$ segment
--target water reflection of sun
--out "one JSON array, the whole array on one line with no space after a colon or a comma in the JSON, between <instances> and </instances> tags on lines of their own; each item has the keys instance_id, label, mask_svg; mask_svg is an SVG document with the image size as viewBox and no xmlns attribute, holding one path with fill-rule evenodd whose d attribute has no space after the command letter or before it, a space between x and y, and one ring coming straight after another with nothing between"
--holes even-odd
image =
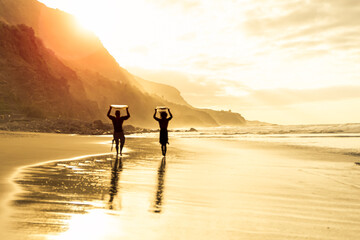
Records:
<instances>
[{"instance_id":1,"label":"water reflection of sun","mask_svg":"<svg viewBox=\"0 0 360 240\"><path fill-rule=\"evenodd\" d=\"M89 211L87 214L74 214L71 218L68 223L68 230L65 232L59 235L51 237L48 239L59 240L82 239L90 240L109 239L118 239L124 235L121 222L117 216L109 214L106 210L98 209Z\"/></svg>"}]
</instances>

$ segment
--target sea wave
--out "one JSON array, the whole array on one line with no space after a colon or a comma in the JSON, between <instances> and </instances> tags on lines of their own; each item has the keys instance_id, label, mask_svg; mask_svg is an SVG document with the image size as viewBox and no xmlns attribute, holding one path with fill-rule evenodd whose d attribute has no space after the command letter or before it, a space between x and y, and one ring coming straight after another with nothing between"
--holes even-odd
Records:
<instances>
[{"instance_id":1,"label":"sea wave","mask_svg":"<svg viewBox=\"0 0 360 240\"><path fill-rule=\"evenodd\" d=\"M228 127L204 128L198 129L202 132L215 132L223 134L240 134L238 135L251 134L263 135L274 134L309 134L307 133L316 134L334 134L343 133L347 134L349 133L353 134L360 133L360 123L353 123L349 124L334 124L300 125L274 125L254 126Z\"/></svg>"},{"instance_id":2,"label":"sea wave","mask_svg":"<svg viewBox=\"0 0 360 240\"><path fill-rule=\"evenodd\" d=\"M276 143L278 144L296 146L322 148L332 152L341 153L353 156L360 157L360 124L356 123L352 124L338 124L316 125L277 125L255 126L231 127L199 128L192 131L181 129L171 129L169 134L170 138L174 137L183 138L207 138L230 139L236 141L248 141ZM133 135L133 137L150 137L154 138L158 137L158 133L145 133L147 134Z\"/></svg>"}]
</instances>

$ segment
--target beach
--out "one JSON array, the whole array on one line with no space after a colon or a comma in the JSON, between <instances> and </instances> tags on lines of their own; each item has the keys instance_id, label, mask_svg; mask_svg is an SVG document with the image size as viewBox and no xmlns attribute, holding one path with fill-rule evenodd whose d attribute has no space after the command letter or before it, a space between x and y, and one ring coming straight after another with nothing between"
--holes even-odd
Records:
<instances>
[{"instance_id":1,"label":"beach","mask_svg":"<svg viewBox=\"0 0 360 240\"><path fill-rule=\"evenodd\" d=\"M110 153L109 145L102 144L110 138L59 134L55 134L19 132L14 132L0 131L0 159L1 163L0 174L0 220L1 218L0 225L3 230L7 217L9 208L7 206L12 193L17 190L17 186L13 183L12 178L20 168L29 165L47 162L48 161L72 158L86 155ZM0 232L3 234L7 232L6 230Z\"/></svg>"},{"instance_id":2,"label":"beach","mask_svg":"<svg viewBox=\"0 0 360 240\"><path fill-rule=\"evenodd\" d=\"M288 146L280 143L241 141L237 139L216 137L208 138L171 136L166 159L162 158L157 137L127 137L124 157L116 159L110 152L110 136L101 137L68 135L1 132L1 191L2 207L3 239L198 239L358 239L360 223L360 202L358 198L360 191L360 168L353 163L359 161L359 157L330 151L320 148L301 146Z\"/></svg>"}]
</instances>

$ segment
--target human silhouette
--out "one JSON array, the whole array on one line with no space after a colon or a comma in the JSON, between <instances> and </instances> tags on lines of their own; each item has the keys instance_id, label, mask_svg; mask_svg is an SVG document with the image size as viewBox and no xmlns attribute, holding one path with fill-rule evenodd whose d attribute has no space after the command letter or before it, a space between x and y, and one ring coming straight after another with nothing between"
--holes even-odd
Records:
<instances>
[{"instance_id":1,"label":"human silhouette","mask_svg":"<svg viewBox=\"0 0 360 240\"><path fill-rule=\"evenodd\" d=\"M156 117L157 110L156 108L153 117L155 120L159 122L160 132L160 134L159 141L161 145L162 155L165 156L166 156L167 149L167 145L165 144L169 144L168 139L168 129L167 131L169 121L173 118L173 117L171 112L169 108L168 111L170 116L168 119L167 116L168 114L165 112L160 112L161 119Z\"/></svg>"},{"instance_id":2,"label":"human silhouette","mask_svg":"<svg viewBox=\"0 0 360 240\"><path fill-rule=\"evenodd\" d=\"M154 204L154 208L153 212L156 213L161 213L162 210L164 186L165 181L166 165L166 159L167 158L163 157L160 165L158 171L157 180L158 178L156 194Z\"/></svg>"},{"instance_id":3,"label":"human silhouette","mask_svg":"<svg viewBox=\"0 0 360 240\"><path fill-rule=\"evenodd\" d=\"M109 193L110 197L109 202L109 209L113 209L113 201L118 192L118 185L120 177L120 173L122 172L122 158L118 159L118 156L116 156L116 159L113 167L112 168L111 175L110 188Z\"/></svg>"},{"instance_id":4,"label":"human silhouette","mask_svg":"<svg viewBox=\"0 0 360 240\"><path fill-rule=\"evenodd\" d=\"M113 140L116 144L116 148L117 156L119 153L119 139L120 141L120 155L122 155L122 150L125 143L125 138L123 130L123 121L129 119L130 117L129 111L127 107L126 109L127 113L127 116L121 117L120 115L120 111L116 109L115 116L110 115L110 113L112 109L111 105L107 114L108 118L111 119L114 127Z\"/></svg>"}]
</instances>

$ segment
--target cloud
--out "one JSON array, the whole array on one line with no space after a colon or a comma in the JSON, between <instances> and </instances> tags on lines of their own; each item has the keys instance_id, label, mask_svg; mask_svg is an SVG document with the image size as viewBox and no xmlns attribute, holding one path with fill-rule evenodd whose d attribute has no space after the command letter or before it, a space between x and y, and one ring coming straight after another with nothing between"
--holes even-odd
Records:
<instances>
[{"instance_id":1,"label":"cloud","mask_svg":"<svg viewBox=\"0 0 360 240\"><path fill-rule=\"evenodd\" d=\"M271 105L275 106L280 105L288 105L299 104L307 102L333 101L348 99L360 98L359 91L360 93L360 86L336 86L332 87L313 89L305 89L301 90L287 89L261 90L253 91L248 97L255 100L263 102L267 105Z\"/></svg>"},{"instance_id":2,"label":"cloud","mask_svg":"<svg viewBox=\"0 0 360 240\"><path fill-rule=\"evenodd\" d=\"M244 68L252 65L252 63L248 61L246 61L240 62L230 58L224 57L218 57L200 56L198 57L194 57L187 59L188 64L192 66L193 67L200 69L205 69L213 71L217 71L221 70L222 71L226 69L233 68Z\"/></svg>"},{"instance_id":3,"label":"cloud","mask_svg":"<svg viewBox=\"0 0 360 240\"><path fill-rule=\"evenodd\" d=\"M138 46L131 48L130 51L136 53L147 54L149 52L149 48L145 46Z\"/></svg>"},{"instance_id":4,"label":"cloud","mask_svg":"<svg viewBox=\"0 0 360 240\"><path fill-rule=\"evenodd\" d=\"M348 100L353 100L355 99L360 100L360 86L339 86L335 87L331 87L314 89L305 89L301 90L285 89L261 90L252 90L244 87L241 92L247 92L247 94L242 95L222 95L214 96L213 105L215 104L217 108L224 108L224 106L241 111L241 109L270 109L268 108L277 109L286 107L290 109L294 106L298 105L309 104L307 105L329 102L338 102ZM204 99L199 101L198 104L203 107L211 103ZM223 89L224 93L226 93L226 89Z\"/></svg>"},{"instance_id":5,"label":"cloud","mask_svg":"<svg viewBox=\"0 0 360 240\"><path fill-rule=\"evenodd\" d=\"M239 81L235 81L223 78L215 78L192 75L188 75L177 71L150 70L135 68L131 68L130 71L134 72L142 78L174 86L179 89L185 99L190 103L198 107L217 106L217 108L232 108L236 106L256 108L266 106L276 107L283 106L289 106L297 104L333 101L340 101L348 99L356 99L360 98L360 86L356 85L345 85L307 89L289 89L285 88L267 89L253 89Z\"/></svg>"},{"instance_id":6,"label":"cloud","mask_svg":"<svg viewBox=\"0 0 360 240\"><path fill-rule=\"evenodd\" d=\"M180 57L169 67L177 71L133 71L143 78L172 85L178 88L189 103L197 107L222 109L226 110L230 109L243 113L253 113L249 118L262 120L271 119L290 119L304 121L307 113L309 121L325 121L329 118L321 110L322 105L328 106L327 111L337 112L341 109L342 103L360 103L359 71L360 49L360 5L357 0L289 0L285 1L269 0L234 1L199 1L195 4L187 5L180 1L164 1L164 8L179 8L184 15L179 18L188 24L185 31L177 36ZM351 118L347 109L347 119ZM175 58L169 58L170 62Z\"/></svg>"},{"instance_id":7,"label":"cloud","mask_svg":"<svg viewBox=\"0 0 360 240\"><path fill-rule=\"evenodd\" d=\"M167 8L172 7L179 8L184 11L188 11L192 9L196 8L201 5L200 1L194 0L148 0L148 2L150 2L153 4L155 4L161 7Z\"/></svg>"},{"instance_id":8,"label":"cloud","mask_svg":"<svg viewBox=\"0 0 360 240\"><path fill-rule=\"evenodd\" d=\"M258 0L249 10L245 12L247 19L240 25L249 36L262 37L266 36L265 42L271 42L281 48L298 47L305 49L320 47L325 47L329 49L335 48L337 50L359 49L360 37L358 33L360 30L360 7L357 0L353 0L345 1L341 0L325 1L326 0L290 1L286 1L288 4L280 4L275 1Z\"/></svg>"}]
</instances>

